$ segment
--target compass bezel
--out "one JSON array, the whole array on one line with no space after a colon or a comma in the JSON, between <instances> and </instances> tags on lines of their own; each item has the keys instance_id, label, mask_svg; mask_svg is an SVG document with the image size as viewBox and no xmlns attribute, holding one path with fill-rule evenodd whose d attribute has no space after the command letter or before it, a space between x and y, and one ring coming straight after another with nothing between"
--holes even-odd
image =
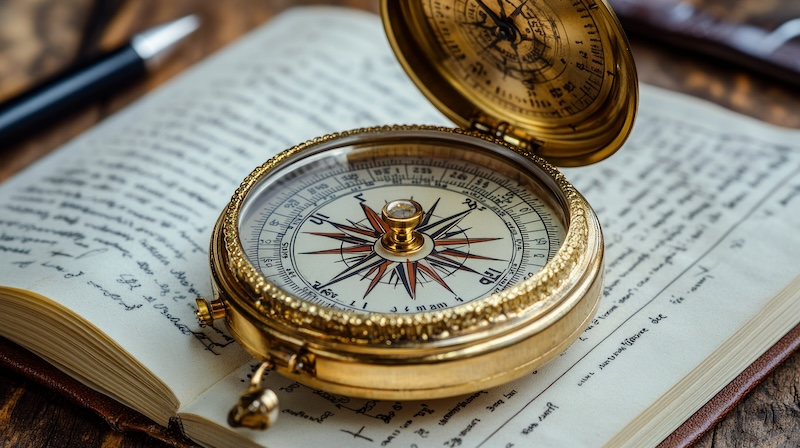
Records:
<instances>
[{"instance_id":1,"label":"compass bezel","mask_svg":"<svg viewBox=\"0 0 800 448\"><path fill-rule=\"evenodd\" d=\"M282 327L286 331L311 340L382 347L389 346L410 346L425 340L429 346L461 344L494 336L526 324L533 331L545 328L553 323L542 317L561 305L565 297L579 285L584 274L602 255L602 238L595 215L583 198L552 165L527 151L477 133L456 129L422 126L392 126L388 127L362 129L325 136L296 146L281 153L256 169L244 180L220 218L221 238L224 243L221 249L219 270L230 271L245 293L226 294L248 315L265 325ZM465 151L475 148L487 149L505 157L525 161L538 169L546 189L553 192L566 217L567 231L563 244L541 271L521 283L498 293L447 309L406 314L370 313L319 306L287 293L264 278L263 274L247 259L239 235L239 219L250 195L270 174L302 157L356 143L361 145L390 140L394 142L404 140L435 140L463 146Z\"/></svg>"}]
</instances>

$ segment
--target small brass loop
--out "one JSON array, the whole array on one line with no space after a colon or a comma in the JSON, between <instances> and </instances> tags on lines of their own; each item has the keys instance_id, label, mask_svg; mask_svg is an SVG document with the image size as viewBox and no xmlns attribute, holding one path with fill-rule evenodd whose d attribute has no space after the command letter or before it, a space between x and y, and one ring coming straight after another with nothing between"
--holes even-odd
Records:
<instances>
[{"instance_id":1,"label":"small brass loop","mask_svg":"<svg viewBox=\"0 0 800 448\"><path fill-rule=\"evenodd\" d=\"M260 430L266 430L276 421L279 413L279 405L277 396L272 390L261 387L262 378L266 370L274 368L274 364L270 361L266 361L261 364L252 377L248 389L241 394L239 399L235 406L231 409L228 415L228 424L233 427L243 427Z\"/></svg>"},{"instance_id":2,"label":"small brass loop","mask_svg":"<svg viewBox=\"0 0 800 448\"><path fill-rule=\"evenodd\" d=\"M251 377L250 382L250 388L260 388L264 373L269 369L273 369L275 367L274 363L270 360L261 363L258 368L255 372Z\"/></svg>"},{"instance_id":3,"label":"small brass loop","mask_svg":"<svg viewBox=\"0 0 800 448\"><path fill-rule=\"evenodd\" d=\"M287 363L287 369L291 372L296 372L298 369L298 362L299 358L297 354L293 354L289 359Z\"/></svg>"}]
</instances>

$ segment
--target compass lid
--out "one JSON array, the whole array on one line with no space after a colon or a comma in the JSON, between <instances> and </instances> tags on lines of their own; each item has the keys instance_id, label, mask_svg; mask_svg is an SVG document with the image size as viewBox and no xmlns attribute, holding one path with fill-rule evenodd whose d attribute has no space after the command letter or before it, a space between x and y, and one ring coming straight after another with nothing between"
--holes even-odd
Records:
<instances>
[{"instance_id":1,"label":"compass lid","mask_svg":"<svg viewBox=\"0 0 800 448\"><path fill-rule=\"evenodd\" d=\"M561 166L578 166L593 163L608 157L622 145L632 129L638 102L637 74L628 42L614 13L604 0L381 0L381 13L388 38L401 64L417 86L434 105L459 126L494 135L516 145L529 148L552 163Z\"/></svg>"}]
</instances>

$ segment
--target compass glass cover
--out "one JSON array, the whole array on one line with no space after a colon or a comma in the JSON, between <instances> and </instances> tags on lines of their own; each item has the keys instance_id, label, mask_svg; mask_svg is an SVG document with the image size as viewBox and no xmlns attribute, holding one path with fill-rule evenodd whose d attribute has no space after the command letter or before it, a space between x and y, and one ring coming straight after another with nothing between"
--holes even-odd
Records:
<instances>
[{"instance_id":1,"label":"compass glass cover","mask_svg":"<svg viewBox=\"0 0 800 448\"><path fill-rule=\"evenodd\" d=\"M490 147L463 149L456 144L423 140L408 142L390 140L365 144L350 143L306 151L281 164L260 180L245 200L239 216L239 234L246 257L267 280L284 291L316 305L366 312L393 313L418 313L449 308L502 291L536 274L556 253L564 240L567 224L562 205L542 168L524 157L502 156ZM381 213L385 205L415 202L422 208L412 230L420 242L410 250L398 250L382 242L393 227Z\"/></svg>"}]
</instances>

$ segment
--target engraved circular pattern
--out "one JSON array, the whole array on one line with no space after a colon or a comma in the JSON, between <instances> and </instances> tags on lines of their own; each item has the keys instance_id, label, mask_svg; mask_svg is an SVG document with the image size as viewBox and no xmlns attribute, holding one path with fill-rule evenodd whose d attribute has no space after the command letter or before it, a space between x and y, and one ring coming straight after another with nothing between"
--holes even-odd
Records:
<instances>
[{"instance_id":1,"label":"engraved circular pattern","mask_svg":"<svg viewBox=\"0 0 800 448\"><path fill-rule=\"evenodd\" d=\"M598 33L597 15L601 12L584 0L569 2L538 1L488 2L481 0L426 0L422 5L424 20L432 30L435 40L420 45L430 61L437 61L436 55L440 52L447 54L436 67L451 82L460 84L475 95L470 97L481 110L497 117L510 113L521 114L525 119L566 120L575 126L574 117L584 116L599 107L614 81L607 78L606 72L614 70L614 62L606 57L608 41L606 36Z\"/></svg>"},{"instance_id":2,"label":"engraved circular pattern","mask_svg":"<svg viewBox=\"0 0 800 448\"><path fill-rule=\"evenodd\" d=\"M491 60L496 67L505 67L507 76L522 81L529 80L540 83L547 82L560 75L561 71L555 72L551 70L555 63L564 53L561 37L565 35L562 23L554 19L555 14L550 10L549 5L537 3L521 5L514 17L508 19L513 25L509 32L508 39L501 39L494 27L486 26L486 14L481 8L469 8L466 1L456 12L459 23L474 25L466 27L465 34L475 48L485 48L484 55L487 60Z\"/></svg>"}]
</instances>

